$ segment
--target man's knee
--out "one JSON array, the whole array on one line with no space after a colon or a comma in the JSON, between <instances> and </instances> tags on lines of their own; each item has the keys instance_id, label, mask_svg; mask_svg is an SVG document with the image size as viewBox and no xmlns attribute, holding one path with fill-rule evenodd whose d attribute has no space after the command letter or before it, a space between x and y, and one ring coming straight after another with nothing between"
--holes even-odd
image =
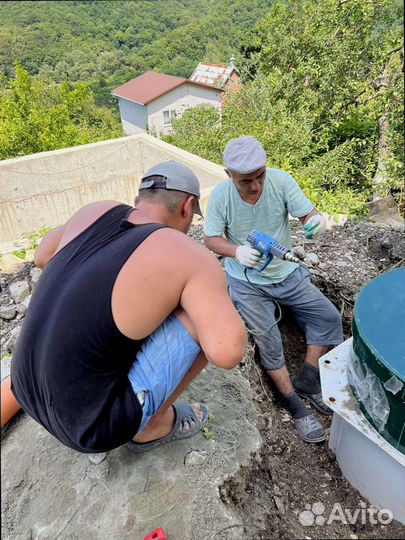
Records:
<instances>
[{"instance_id":1,"label":"man's knee","mask_svg":"<svg viewBox=\"0 0 405 540\"><path fill-rule=\"evenodd\" d=\"M260 344L255 341L259 356L262 367L267 371L272 371L277 370L285 366L285 360L282 343L280 338L280 341L274 342L272 347L269 347L269 344Z\"/></svg>"},{"instance_id":2,"label":"man's knee","mask_svg":"<svg viewBox=\"0 0 405 540\"><path fill-rule=\"evenodd\" d=\"M275 357L277 358L271 357L264 357L260 356L261 364L266 371L266 372L270 372L281 369L281 368L285 366L285 362L284 355L280 356L282 357Z\"/></svg>"},{"instance_id":3,"label":"man's knee","mask_svg":"<svg viewBox=\"0 0 405 540\"><path fill-rule=\"evenodd\" d=\"M338 327L342 327L342 323L341 316L339 312L332 302L328 301L329 307L325 314L325 322L329 324L331 328Z\"/></svg>"},{"instance_id":4,"label":"man's knee","mask_svg":"<svg viewBox=\"0 0 405 540\"><path fill-rule=\"evenodd\" d=\"M314 285L314 291L316 288L317 294L316 293L317 298L314 304L314 314L321 320L323 324L331 328L337 326L341 326L341 317L339 312L332 302L317 288Z\"/></svg>"},{"instance_id":5,"label":"man's knee","mask_svg":"<svg viewBox=\"0 0 405 540\"><path fill-rule=\"evenodd\" d=\"M322 341L329 344L337 344L343 341L343 331L341 315L335 306L328 299L325 303L325 309L323 310L321 326L320 332L324 335L324 339Z\"/></svg>"}]
</instances>

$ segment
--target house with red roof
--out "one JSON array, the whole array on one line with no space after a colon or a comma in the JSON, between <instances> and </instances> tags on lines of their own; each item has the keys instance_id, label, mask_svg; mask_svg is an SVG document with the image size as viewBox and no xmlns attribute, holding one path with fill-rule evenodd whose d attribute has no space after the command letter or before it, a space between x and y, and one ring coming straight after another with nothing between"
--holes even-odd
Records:
<instances>
[{"instance_id":1,"label":"house with red roof","mask_svg":"<svg viewBox=\"0 0 405 540\"><path fill-rule=\"evenodd\" d=\"M210 105L221 110L221 99L224 89L208 83L149 71L114 89L112 93L118 100L122 124L125 134L130 135L147 131L153 135L159 137L170 132L173 119L181 116L186 109L203 104Z\"/></svg>"}]
</instances>

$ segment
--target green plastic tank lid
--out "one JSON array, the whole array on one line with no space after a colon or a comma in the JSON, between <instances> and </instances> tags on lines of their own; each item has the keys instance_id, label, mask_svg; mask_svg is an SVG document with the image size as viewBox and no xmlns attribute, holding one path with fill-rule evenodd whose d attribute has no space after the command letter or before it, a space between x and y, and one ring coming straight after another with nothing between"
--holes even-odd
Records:
<instances>
[{"instance_id":1,"label":"green plastic tank lid","mask_svg":"<svg viewBox=\"0 0 405 540\"><path fill-rule=\"evenodd\" d=\"M385 273L373 279L361 291L356 300L354 312L354 317L359 333L377 359L403 382L405 382L405 268L400 268Z\"/></svg>"}]
</instances>

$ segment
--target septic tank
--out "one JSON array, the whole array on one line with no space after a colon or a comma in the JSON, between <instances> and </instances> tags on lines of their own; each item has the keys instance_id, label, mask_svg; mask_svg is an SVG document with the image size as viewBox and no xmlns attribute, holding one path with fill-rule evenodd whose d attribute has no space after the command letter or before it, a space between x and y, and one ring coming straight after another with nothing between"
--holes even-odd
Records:
<instances>
[{"instance_id":1,"label":"septic tank","mask_svg":"<svg viewBox=\"0 0 405 540\"><path fill-rule=\"evenodd\" d=\"M362 412L375 429L396 449L405 455L405 268L399 268L379 276L367 284L361 291L356 299L352 326L353 334L353 348L348 367L348 380Z\"/></svg>"},{"instance_id":2,"label":"septic tank","mask_svg":"<svg viewBox=\"0 0 405 540\"><path fill-rule=\"evenodd\" d=\"M332 408L333 413L329 444L335 455L344 477L377 509L390 511L395 519L405 524L405 305L405 268L400 268L385 273L373 279L362 289L356 299L352 324L353 336L321 358L319 363L322 387L323 401Z\"/></svg>"}]
</instances>

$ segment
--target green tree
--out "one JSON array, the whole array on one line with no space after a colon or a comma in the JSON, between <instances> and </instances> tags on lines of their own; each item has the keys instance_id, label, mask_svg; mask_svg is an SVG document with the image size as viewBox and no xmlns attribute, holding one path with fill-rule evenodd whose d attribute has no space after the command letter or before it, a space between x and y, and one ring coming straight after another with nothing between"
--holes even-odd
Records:
<instances>
[{"instance_id":1,"label":"green tree","mask_svg":"<svg viewBox=\"0 0 405 540\"><path fill-rule=\"evenodd\" d=\"M0 30L0 69L9 77L14 76L13 61L17 60L31 75L42 74L59 83L65 81L89 82L94 90L97 104L116 108L116 103L107 97L112 89L151 69L174 75L189 77L199 61L226 63L238 48L242 39L267 12L273 0L197 0L166 0L162 2L146 0L82 1L14 1L8 2L0 0L2 23ZM99 80L104 80L103 87L99 87Z\"/></svg>"},{"instance_id":2,"label":"green tree","mask_svg":"<svg viewBox=\"0 0 405 540\"><path fill-rule=\"evenodd\" d=\"M122 132L121 124L115 113L107 109L100 109L95 106L91 91L86 84L71 85L67 83L57 84L30 76L26 70L17 64L15 68L15 78L8 79L3 75L0 82L0 159L6 159L18 156L94 142L121 136Z\"/></svg>"},{"instance_id":3,"label":"green tree","mask_svg":"<svg viewBox=\"0 0 405 540\"><path fill-rule=\"evenodd\" d=\"M177 124L170 140L175 144L221 163L223 147L228 139L244 134L253 135L261 141L267 152L269 165L287 170L297 178L315 204L327 211L364 214L364 204L369 196L382 196L390 189L400 200L403 195L403 53L402 4L397 0L302 0L298 2L277 0L268 14L246 38L241 48L243 60L240 64L244 85L239 94L227 96L221 119L221 127L207 124L208 112L193 110Z\"/></svg>"},{"instance_id":4,"label":"green tree","mask_svg":"<svg viewBox=\"0 0 405 540\"><path fill-rule=\"evenodd\" d=\"M186 149L191 152L211 161L221 164L222 160L221 158L222 138L225 134L220 125L220 114L217 108L207 105L200 105L185 111L181 119L174 120L172 124L173 128L173 133L164 137L165 141L175 145Z\"/></svg>"},{"instance_id":5,"label":"green tree","mask_svg":"<svg viewBox=\"0 0 405 540\"><path fill-rule=\"evenodd\" d=\"M403 173L397 159L391 170L388 164L392 156L398 155L398 134L402 132L401 100L403 84L403 3L396 0L305 0L295 3L279 0L273 7L267 18L258 25L253 37L242 46L246 71L251 77L259 73L273 80L279 79L276 96L272 91L271 99L287 99L292 111L309 106L313 116L313 127L317 141L323 141L326 152L349 140L358 142L358 152L353 155L354 175L352 181L366 187L365 176L370 183L379 184L377 191L384 192L398 183L398 173ZM370 162L364 162L365 149Z\"/></svg>"}]
</instances>

